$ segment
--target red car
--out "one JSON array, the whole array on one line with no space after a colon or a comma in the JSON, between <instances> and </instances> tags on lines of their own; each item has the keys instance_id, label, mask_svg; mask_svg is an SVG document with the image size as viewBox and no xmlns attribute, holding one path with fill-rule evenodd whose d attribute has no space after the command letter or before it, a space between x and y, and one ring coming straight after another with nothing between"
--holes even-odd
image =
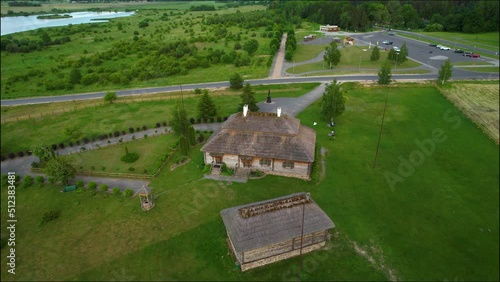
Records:
<instances>
[{"instance_id":1,"label":"red car","mask_svg":"<svg viewBox=\"0 0 500 282\"><path fill-rule=\"evenodd\" d=\"M474 54L469 55L473 58L478 58L481 56L478 54L472 53Z\"/></svg>"}]
</instances>

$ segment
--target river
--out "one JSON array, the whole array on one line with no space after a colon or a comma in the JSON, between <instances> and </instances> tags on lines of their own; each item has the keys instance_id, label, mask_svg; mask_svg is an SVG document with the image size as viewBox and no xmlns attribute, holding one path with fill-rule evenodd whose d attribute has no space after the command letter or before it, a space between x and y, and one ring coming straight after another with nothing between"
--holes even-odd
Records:
<instances>
[{"instance_id":1,"label":"river","mask_svg":"<svg viewBox=\"0 0 500 282\"><path fill-rule=\"evenodd\" d=\"M64 14L68 14L72 16L72 18L53 19L37 19L37 15L28 16L6 17L1 17L1 35L4 35L46 27L65 26L71 24L78 24L96 22L102 21L111 18L123 17L133 15L135 12L75 12L71 13L62 13ZM93 21L94 19L100 21Z\"/></svg>"}]
</instances>

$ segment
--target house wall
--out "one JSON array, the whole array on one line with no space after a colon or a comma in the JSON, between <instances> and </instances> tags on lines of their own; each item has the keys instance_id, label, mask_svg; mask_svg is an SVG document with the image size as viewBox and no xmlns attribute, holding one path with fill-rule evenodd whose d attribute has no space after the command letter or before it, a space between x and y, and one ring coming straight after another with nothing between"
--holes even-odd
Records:
<instances>
[{"instance_id":1,"label":"house wall","mask_svg":"<svg viewBox=\"0 0 500 282\"><path fill-rule=\"evenodd\" d=\"M272 159L270 166L261 165L260 163L261 157L255 157L252 159L252 163L251 170L261 170L269 174L271 174L289 177L295 177L305 179L310 179L310 172L312 165L311 163L303 162L294 162L294 168L283 168L283 160ZM240 161L238 155L232 155L224 154L222 160L224 162L225 162L228 168L234 168L239 162L241 168L243 165ZM215 159L208 152L204 152L205 164L210 164Z\"/></svg>"},{"instance_id":2,"label":"house wall","mask_svg":"<svg viewBox=\"0 0 500 282\"><path fill-rule=\"evenodd\" d=\"M320 249L326 245L326 241L328 238L328 230L323 230L304 236L303 246L301 252L300 245L300 237L280 243L271 245L270 246L249 251L243 253L244 261L242 264L240 260L241 271L244 271L265 265L296 256ZM250 259L260 257L260 259L250 261ZM309 245L305 245L307 236ZM298 247L292 247L292 244L297 245L298 243ZM264 250L269 247L268 251ZM281 254L278 250L282 250ZM274 255L269 256L270 254Z\"/></svg>"},{"instance_id":3,"label":"house wall","mask_svg":"<svg viewBox=\"0 0 500 282\"><path fill-rule=\"evenodd\" d=\"M244 252L242 262L245 263L251 262L263 259L300 249L301 245L301 237L297 237L292 239L270 245L266 246L256 249ZM323 242L327 239L326 231L322 230L314 233L309 234L305 234L302 241L302 248L315 244Z\"/></svg>"}]
</instances>

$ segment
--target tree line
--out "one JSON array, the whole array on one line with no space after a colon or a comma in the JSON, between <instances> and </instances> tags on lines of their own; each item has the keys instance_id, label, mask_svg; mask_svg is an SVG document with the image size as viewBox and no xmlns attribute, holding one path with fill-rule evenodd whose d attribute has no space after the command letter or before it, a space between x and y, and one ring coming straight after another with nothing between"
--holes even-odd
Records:
<instances>
[{"instance_id":1,"label":"tree line","mask_svg":"<svg viewBox=\"0 0 500 282\"><path fill-rule=\"evenodd\" d=\"M275 11L290 20L296 21L302 19L317 23L338 25L345 30L365 31L372 26L411 29L422 29L430 26L429 31L441 31L473 33L499 31L499 2L483 0L479 1L452 0L434 1L401 1L395 0L383 1L288 1L270 0L269 9Z\"/></svg>"}]
</instances>

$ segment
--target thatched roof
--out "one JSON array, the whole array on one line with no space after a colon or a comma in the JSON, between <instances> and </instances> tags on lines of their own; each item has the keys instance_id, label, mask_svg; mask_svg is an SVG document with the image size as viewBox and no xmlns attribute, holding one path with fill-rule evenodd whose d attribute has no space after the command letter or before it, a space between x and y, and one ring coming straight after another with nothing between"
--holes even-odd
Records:
<instances>
[{"instance_id":1,"label":"thatched roof","mask_svg":"<svg viewBox=\"0 0 500 282\"><path fill-rule=\"evenodd\" d=\"M310 198L306 200L306 194L302 192L260 202L229 208L220 212L227 231L233 243L236 252L242 252L293 239L301 236L302 218L302 210L304 206L304 235L333 228L335 225L322 209ZM254 214L248 214L249 210L253 210Z\"/></svg>"},{"instance_id":2,"label":"thatched roof","mask_svg":"<svg viewBox=\"0 0 500 282\"><path fill-rule=\"evenodd\" d=\"M272 158L296 161L313 162L316 137L315 131L300 124L299 120L293 117L282 114L279 118L276 113L250 112L245 117L240 113L231 115L221 128L210 137L200 151L212 153L220 153Z\"/></svg>"}]
</instances>

